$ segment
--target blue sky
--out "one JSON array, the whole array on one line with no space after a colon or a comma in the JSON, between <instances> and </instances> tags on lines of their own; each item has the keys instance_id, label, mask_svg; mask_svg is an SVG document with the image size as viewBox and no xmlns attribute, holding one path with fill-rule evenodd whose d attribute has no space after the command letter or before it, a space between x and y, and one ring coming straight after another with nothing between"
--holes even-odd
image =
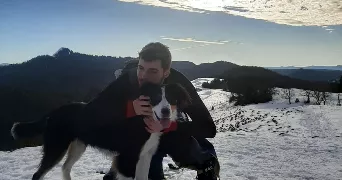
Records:
<instances>
[{"instance_id":1,"label":"blue sky","mask_svg":"<svg viewBox=\"0 0 342 180\"><path fill-rule=\"evenodd\" d=\"M159 41L169 46L173 55L173 60L188 60L197 64L222 60L244 65L269 66L284 66L335 65L342 64L342 26L337 24L322 24L314 27L309 24L322 21L314 19L304 22L311 26L294 26L287 22L282 24L265 16L268 21L229 14L217 11L207 11L203 13L192 12L163 7L145 5L109 0L61 0L57 1L35 0L13 0L0 3L0 63L19 63L40 55L46 54L51 55L61 47L66 47L77 52L97 55L120 56L137 56L137 52L146 44L152 41Z\"/></svg>"}]
</instances>

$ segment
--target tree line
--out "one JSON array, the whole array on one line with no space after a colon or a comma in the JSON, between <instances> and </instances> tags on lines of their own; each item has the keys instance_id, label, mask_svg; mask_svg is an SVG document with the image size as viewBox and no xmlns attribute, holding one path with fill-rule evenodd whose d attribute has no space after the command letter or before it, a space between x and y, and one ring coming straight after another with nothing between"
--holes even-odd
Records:
<instances>
[{"instance_id":1,"label":"tree line","mask_svg":"<svg viewBox=\"0 0 342 180\"><path fill-rule=\"evenodd\" d=\"M232 69L221 76L216 78L212 81L203 83L201 87L215 89L222 89L231 92L230 102L234 102L235 105L244 105L268 102L272 100L274 94L279 93L283 98L287 99L289 103L292 103L296 95L294 89L301 89L303 92L299 94L307 97L304 103L310 103L312 98L315 100L315 104L325 104L332 93L337 93L338 99L337 105L341 105L340 99L340 95L342 92L342 76L338 81L332 82L316 82L297 79L281 75L259 67L246 67L242 66L238 68ZM281 88L281 92L276 92L276 88ZM296 98L294 102L298 102L300 100Z\"/></svg>"},{"instance_id":2,"label":"tree line","mask_svg":"<svg viewBox=\"0 0 342 180\"><path fill-rule=\"evenodd\" d=\"M339 81L334 82L330 82L330 89L323 91L318 88L309 89L309 88L304 89L298 94L297 95L293 88L285 88L281 90L280 94L283 98L287 99L289 104L291 104L294 97L298 96L299 95L304 96L307 98L304 102L305 104L309 104L313 101L311 100L314 99L314 104L320 105L321 104L326 105L327 102L329 98L331 98L333 93L337 94L337 101L336 106L341 106L342 83L342 75L339 80ZM295 101L295 103L299 101L297 97Z\"/></svg>"}]
</instances>

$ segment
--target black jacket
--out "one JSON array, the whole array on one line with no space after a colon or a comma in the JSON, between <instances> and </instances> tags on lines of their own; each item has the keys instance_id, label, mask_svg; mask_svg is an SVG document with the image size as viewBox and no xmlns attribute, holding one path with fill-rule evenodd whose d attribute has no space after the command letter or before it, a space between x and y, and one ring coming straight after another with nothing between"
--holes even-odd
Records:
<instances>
[{"instance_id":1,"label":"black jacket","mask_svg":"<svg viewBox=\"0 0 342 180\"><path fill-rule=\"evenodd\" d=\"M138 84L136 72L136 67L133 67L110 84L92 100L86 106L80 118L83 122L85 130L94 126L94 120L98 126L103 126L110 123L107 122L125 120L126 104L128 99L134 99L138 97ZM191 82L181 73L174 69L171 69L170 76L165 81L165 83L179 83L184 86L191 96L192 102L190 106L183 110L184 112L188 114L192 121L179 121L177 124L177 132L185 135L186 136L193 136L197 138L213 138L216 134L216 127L208 110L199 96Z\"/></svg>"}]
</instances>

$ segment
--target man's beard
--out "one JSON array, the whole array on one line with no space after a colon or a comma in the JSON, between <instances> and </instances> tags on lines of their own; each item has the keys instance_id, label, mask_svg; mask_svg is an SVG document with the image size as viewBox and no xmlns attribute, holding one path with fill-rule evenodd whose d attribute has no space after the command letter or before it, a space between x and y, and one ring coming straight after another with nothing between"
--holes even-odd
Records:
<instances>
[{"instance_id":1,"label":"man's beard","mask_svg":"<svg viewBox=\"0 0 342 180\"><path fill-rule=\"evenodd\" d=\"M159 82L155 83L161 85L164 83L165 78L162 78ZM147 82L151 82L149 81L143 80L139 80L139 83L140 87L143 83Z\"/></svg>"}]
</instances>

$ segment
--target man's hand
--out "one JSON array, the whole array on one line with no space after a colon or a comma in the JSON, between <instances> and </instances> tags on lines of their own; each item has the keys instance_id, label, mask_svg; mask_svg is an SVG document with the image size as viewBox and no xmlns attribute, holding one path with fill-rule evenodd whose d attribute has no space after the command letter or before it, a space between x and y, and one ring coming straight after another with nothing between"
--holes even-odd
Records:
<instances>
[{"instance_id":1,"label":"man's hand","mask_svg":"<svg viewBox=\"0 0 342 180\"><path fill-rule=\"evenodd\" d=\"M164 129L162 125L159 121L155 121L152 116L148 116L144 118L144 121L147 126L148 127L145 127L146 130L151 133L154 133L162 131Z\"/></svg>"},{"instance_id":2,"label":"man's hand","mask_svg":"<svg viewBox=\"0 0 342 180\"><path fill-rule=\"evenodd\" d=\"M153 112L152 111L152 107L149 102L150 98L146 96L140 96L139 98L133 101L133 104L134 110L136 114L137 115L141 115L152 116Z\"/></svg>"}]
</instances>

